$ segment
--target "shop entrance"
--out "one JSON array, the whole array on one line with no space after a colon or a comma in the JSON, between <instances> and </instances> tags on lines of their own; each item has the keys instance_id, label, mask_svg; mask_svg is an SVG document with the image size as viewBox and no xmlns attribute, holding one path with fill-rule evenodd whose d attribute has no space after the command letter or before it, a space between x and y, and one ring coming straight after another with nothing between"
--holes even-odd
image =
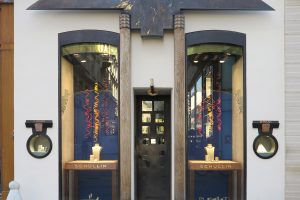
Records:
<instances>
[{"instance_id":1,"label":"shop entrance","mask_svg":"<svg viewBox=\"0 0 300 200\"><path fill-rule=\"evenodd\" d=\"M135 175L136 179L136 200L169 200L171 192L171 141L170 118L170 96L160 95L162 96L136 96L136 119L135 138L135 155L136 171Z\"/></svg>"}]
</instances>

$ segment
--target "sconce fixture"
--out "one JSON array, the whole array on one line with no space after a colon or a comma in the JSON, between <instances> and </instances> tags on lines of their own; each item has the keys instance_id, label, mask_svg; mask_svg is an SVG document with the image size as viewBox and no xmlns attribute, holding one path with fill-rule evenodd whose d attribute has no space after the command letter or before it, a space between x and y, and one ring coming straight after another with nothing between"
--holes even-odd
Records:
<instances>
[{"instance_id":1,"label":"sconce fixture","mask_svg":"<svg viewBox=\"0 0 300 200\"><path fill-rule=\"evenodd\" d=\"M230 54L231 53L228 53L224 54L224 55L220 57L219 63L223 64L224 63L225 63L227 59Z\"/></svg>"},{"instance_id":2,"label":"sconce fixture","mask_svg":"<svg viewBox=\"0 0 300 200\"><path fill-rule=\"evenodd\" d=\"M158 91L156 89L155 91L154 85L154 81L152 77L150 80L150 88L147 92L147 94L151 96L155 96L158 95Z\"/></svg>"},{"instance_id":3,"label":"sconce fixture","mask_svg":"<svg viewBox=\"0 0 300 200\"><path fill-rule=\"evenodd\" d=\"M193 62L195 63L195 64L199 62L199 54L197 54L194 58Z\"/></svg>"},{"instance_id":4,"label":"sconce fixture","mask_svg":"<svg viewBox=\"0 0 300 200\"><path fill-rule=\"evenodd\" d=\"M32 134L27 141L27 150L31 156L35 157L36 158L43 158L49 155L52 149L52 142L50 138L46 133L47 133L47 128L52 128L53 124L52 120L26 120L25 124L27 128L32 128Z\"/></svg>"},{"instance_id":5,"label":"sconce fixture","mask_svg":"<svg viewBox=\"0 0 300 200\"><path fill-rule=\"evenodd\" d=\"M273 129L274 128L279 128L279 122L277 121L253 121L253 128L258 128L259 135L256 137L253 143L253 149L256 155L261 158L263 159L267 159L271 158L277 153L278 149L278 142L276 138L272 135Z\"/></svg>"}]
</instances>

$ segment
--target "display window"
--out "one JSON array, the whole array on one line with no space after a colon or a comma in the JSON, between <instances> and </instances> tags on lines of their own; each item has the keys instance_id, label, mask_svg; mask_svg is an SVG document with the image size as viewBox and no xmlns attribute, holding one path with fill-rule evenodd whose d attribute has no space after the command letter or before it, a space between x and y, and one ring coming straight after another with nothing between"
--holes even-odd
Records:
<instances>
[{"instance_id":1,"label":"display window","mask_svg":"<svg viewBox=\"0 0 300 200\"><path fill-rule=\"evenodd\" d=\"M188 199L192 200L197 199L201 200L216 199L224 200L233 199L243 199L244 163L244 107L243 103L244 95L244 62L243 49L241 46L219 43L205 43L187 46L186 69L186 86L187 122L186 137L187 171L187 193Z\"/></svg>"},{"instance_id":2,"label":"display window","mask_svg":"<svg viewBox=\"0 0 300 200\"><path fill-rule=\"evenodd\" d=\"M65 45L61 47L61 90L61 106L60 110L61 120L61 166L62 174L61 179L62 199L69 200L78 199L82 200L89 199L101 200L110 199L114 200L118 199L119 149L119 81L118 47L110 44L93 42L91 43L78 43Z\"/></svg>"}]
</instances>

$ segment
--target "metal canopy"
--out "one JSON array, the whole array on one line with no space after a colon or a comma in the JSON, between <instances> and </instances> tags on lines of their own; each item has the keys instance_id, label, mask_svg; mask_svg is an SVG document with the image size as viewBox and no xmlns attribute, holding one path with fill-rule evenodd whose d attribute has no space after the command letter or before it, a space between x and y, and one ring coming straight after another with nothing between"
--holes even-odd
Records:
<instances>
[{"instance_id":1,"label":"metal canopy","mask_svg":"<svg viewBox=\"0 0 300 200\"><path fill-rule=\"evenodd\" d=\"M131 29L136 29L141 31L141 35L151 37L156 36L163 37L163 31L173 29L173 16L183 10L224 10L257 11L273 11L274 9L261 0L39 0L28 8L28 10L117 10L124 11L131 15Z\"/></svg>"},{"instance_id":2,"label":"metal canopy","mask_svg":"<svg viewBox=\"0 0 300 200\"><path fill-rule=\"evenodd\" d=\"M0 4L13 3L14 3L14 0L0 0Z\"/></svg>"}]
</instances>

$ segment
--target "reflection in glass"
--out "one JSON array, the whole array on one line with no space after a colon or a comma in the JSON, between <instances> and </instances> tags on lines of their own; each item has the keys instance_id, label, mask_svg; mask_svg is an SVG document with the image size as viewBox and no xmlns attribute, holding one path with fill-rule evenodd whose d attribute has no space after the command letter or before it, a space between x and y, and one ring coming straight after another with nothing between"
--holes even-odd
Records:
<instances>
[{"instance_id":1,"label":"reflection in glass","mask_svg":"<svg viewBox=\"0 0 300 200\"><path fill-rule=\"evenodd\" d=\"M274 138L270 136L258 136L258 137L255 141L255 147L256 153L262 157L267 158L271 157L276 153L277 145Z\"/></svg>"},{"instance_id":2,"label":"reflection in glass","mask_svg":"<svg viewBox=\"0 0 300 200\"><path fill-rule=\"evenodd\" d=\"M164 126L156 126L156 133L159 134L164 134Z\"/></svg>"},{"instance_id":3,"label":"reflection in glass","mask_svg":"<svg viewBox=\"0 0 300 200\"><path fill-rule=\"evenodd\" d=\"M155 138L151 138L151 144L156 144L157 142Z\"/></svg>"},{"instance_id":4,"label":"reflection in glass","mask_svg":"<svg viewBox=\"0 0 300 200\"><path fill-rule=\"evenodd\" d=\"M164 111L164 101L154 101L154 111Z\"/></svg>"},{"instance_id":5,"label":"reflection in glass","mask_svg":"<svg viewBox=\"0 0 300 200\"><path fill-rule=\"evenodd\" d=\"M150 141L150 139L148 138L143 138L143 144L149 145Z\"/></svg>"},{"instance_id":6,"label":"reflection in glass","mask_svg":"<svg viewBox=\"0 0 300 200\"><path fill-rule=\"evenodd\" d=\"M142 122L145 123L150 123L151 121L151 114L145 113L143 113L142 116Z\"/></svg>"},{"instance_id":7,"label":"reflection in glass","mask_svg":"<svg viewBox=\"0 0 300 200\"><path fill-rule=\"evenodd\" d=\"M50 146L52 145L50 140L49 137L48 137L44 135L35 135L31 137L30 137L28 145L28 147L27 147L31 154L36 157L43 157L48 154L52 147Z\"/></svg>"},{"instance_id":8,"label":"reflection in glass","mask_svg":"<svg viewBox=\"0 0 300 200\"><path fill-rule=\"evenodd\" d=\"M164 123L164 114L155 114L155 123Z\"/></svg>"},{"instance_id":9,"label":"reflection in glass","mask_svg":"<svg viewBox=\"0 0 300 200\"><path fill-rule=\"evenodd\" d=\"M163 138L159 138L158 140L158 144L165 144L165 139Z\"/></svg>"},{"instance_id":10,"label":"reflection in glass","mask_svg":"<svg viewBox=\"0 0 300 200\"><path fill-rule=\"evenodd\" d=\"M191 111L190 118L190 128L194 130L195 128L195 87L193 87L190 92L191 93L190 106L190 113Z\"/></svg>"},{"instance_id":11,"label":"reflection in glass","mask_svg":"<svg viewBox=\"0 0 300 200\"><path fill-rule=\"evenodd\" d=\"M234 160L242 163L244 159L243 134L244 130L243 119L243 80L243 52L241 47L233 45L219 44L202 44L191 46L187 48L186 82L186 104L187 126L186 134L187 150L187 160L190 162L200 160L204 161L206 153L205 148L208 143L215 147L214 156L222 160ZM233 187L230 173L219 173L212 171L202 173L200 169L193 178L192 185L188 185L189 196L188 199L213 199L229 197L233 192L227 189ZM235 199L243 199L245 198L239 197ZM239 181L242 182L241 176ZM242 191L237 192L242 194Z\"/></svg>"},{"instance_id":12,"label":"reflection in glass","mask_svg":"<svg viewBox=\"0 0 300 200\"><path fill-rule=\"evenodd\" d=\"M152 111L152 101L142 101L142 111Z\"/></svg>"},{"instance_id":13,"label":"reflection in glass","mask_svg":"<svg viewBox=\"0 0 300 200\"><path fill-rule=\"evenodd\" d=\"M149 134L150 132L150 126L142 126L142 134Z\"/></svg>"},{"instance_id":14,"label":"reflection in glass","mask_svg":"<svg viewBox=\"0 0 300 200\"><path fill-rule=\"evenodd\" d=\"M118 107L119 86L118 48L112 45L100 43L81 43L63 46L61 49L61 133L61 158L62 168L67 163L71 161L82 162L92 162L89 158L98 157L98 151L101 163L104 160L109 160L115 163L119 161L119 105ZM113 188L116 192L118 189L108 180L111 175L111 171L94 170L87 168L88 170L77 172L78 192L75 193L71 194L72 199L88 199L89 195L93 193L93 199L112 199L112 192L108 192L106 188ZM70 187L62 183L62 189ZM101 152L96 150L103 148ZM78 193L78 196L73 196ZM97 182L97 184L92 183Z\"/></svg>"}]
</instances>

